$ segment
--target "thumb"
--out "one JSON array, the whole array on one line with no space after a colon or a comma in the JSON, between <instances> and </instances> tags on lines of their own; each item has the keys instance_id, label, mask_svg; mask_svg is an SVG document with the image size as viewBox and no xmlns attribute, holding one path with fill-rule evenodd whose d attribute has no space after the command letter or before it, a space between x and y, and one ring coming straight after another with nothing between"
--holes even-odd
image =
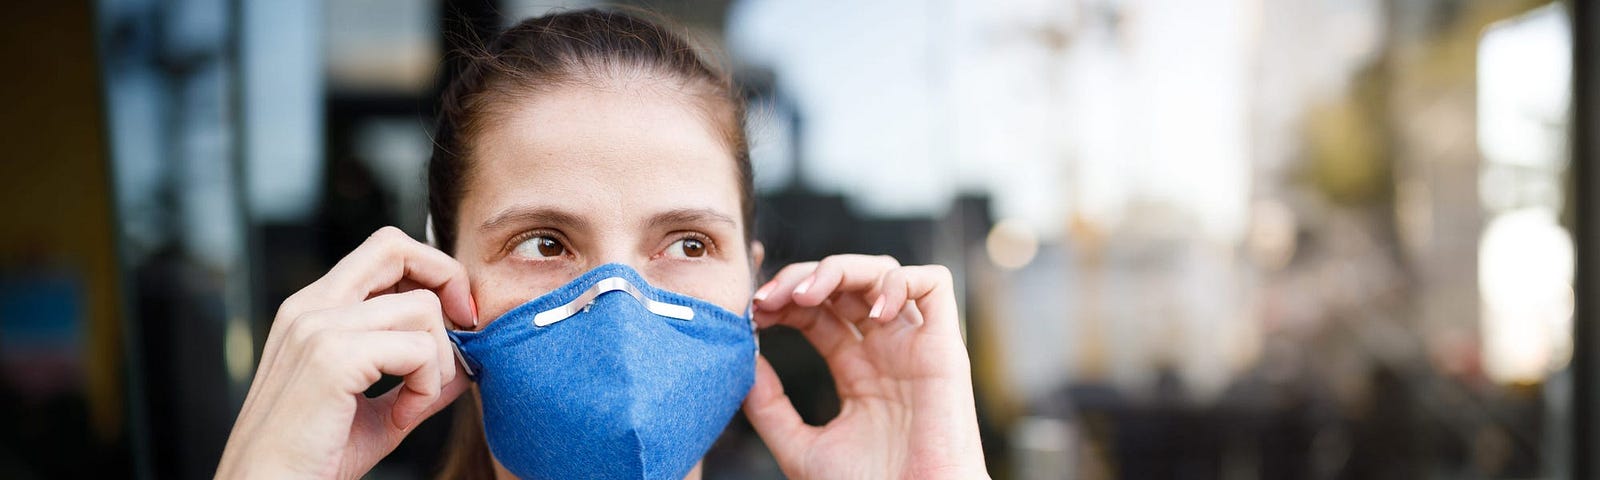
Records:
<instances>
[{"instance_id":1,"label":"thumb","mask_svg":"<svg viewBox=\"0 0 1600 480\"><path fill-rule=\"evenodd\" d=\"M758 434L766 444L781 465L790 464L789 460L802 453L815 440L817 428L804 423L785 392L778 377L768 361L758 354L756 361L756 380L743 405L743 411Z\"/></svg>"},{"instance_id":2,"label":"thumb","mask_svg":"<svg viewBox=\"0 0 1600 480\"><path fill-rule=\"evenodd\" d=\"M443 385L439 394L430 404L424 405L419 413L396 413L397 402L406 386L398 385L381 396L365 399L360 399L350 432L349 442L344 453L341 470L347 472L338 478L360 478L382 459L391 453L422 419L426 419L444 408L470 389L472 383L462 373L451 382ZM394 418L396 414L409 416L410 420L403 420L405 427L397 426ZM399 408L417 408L403 406Z\"/></svg>"},{"instance_id":3,"label":"thumb","mask_svg":"<svg viewBox=\"0 0 1600 480\"><path fill-rule=\"evenodd\" d=\"M373 443L392 449L423 421L449 406L471 388L472 382L456 363L457 376L450 382L442 386L439 394L424 403L417 403L413 394L407 391L405 385L398 385L382 395L369 399L369 404L373 411L379 413L367 422L359 422L353 434L360 432L367 433L363 438L383 439ZM387 450L383 450L380 455L387 454Z\"/></svg>"}]
</instances>

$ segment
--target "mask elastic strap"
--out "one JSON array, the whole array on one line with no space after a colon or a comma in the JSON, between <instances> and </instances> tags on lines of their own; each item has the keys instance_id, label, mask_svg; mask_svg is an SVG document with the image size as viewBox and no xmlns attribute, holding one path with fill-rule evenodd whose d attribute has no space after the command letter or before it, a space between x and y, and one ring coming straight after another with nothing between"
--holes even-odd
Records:
<instances>
[{"instance_id":1,"label":"mask elastic strap","mask_svg":"<svg viewBox=\"0 0 1600 480\"><path fill-rule=\"evenodd\" d=\"M463 368L464 372L468 375L469 378L476 378L475 370L461 351L460 342L454 335L449 335L454 355Z\"/></svg>"},{"instance_id":2,"label":"mask elastic strap","mask_svg":"<svg viewBox=\"0 0 1600 480\"><path fill-rule=\"evenodd\" d=\"M459 341L451 334L450 338L454 355L463 368L463 369L470 379L476 377L474 369L461 351ZM427 245L436 249L439 248L435 231L433 218L430 212L425 218L425 241Z\"/></svg>"},{"instance_id":3,"label":"mask elastic strap","mask_svg":"<svg viewBox=\"0 0 1600 480\"><path fill-rule=\"evenodd\" d=\"M760 348L760 339L758 326L753 315L755 298L754 300L754 294L760 284L759 282L752 282L751 289L751 300L746 306L745 317L750 323L751 334L756 347L756 355L759 356ZM759 278L759 270L756 265L754 257L750 258L751 264L752 278Z\"/></svg>"},{"instance_id":4,"label":"mask elastic strap","mask_svg":"<svg viewBox=\"0 0 1600 480\"><path fill-rule=\"evenodd\" d=\"M431 213L426 216L425 225L425 236L426 244L437 249L439 248L435 231L434 222Z\"/></svg>"},{"instance_id":5,"label":"mask elastic strap","mask_svg":"<svg viewBox=\"0 0 1600 480\"><path fill-rule=\"evenodd\" d=\"M753 316L753 311L754 307L753 302L746 307L745 318L749 321L752 337L755 343L756 349L759 353L760 347L760 338L758 332L758 326Z\"/></svg>"}]
</instances>

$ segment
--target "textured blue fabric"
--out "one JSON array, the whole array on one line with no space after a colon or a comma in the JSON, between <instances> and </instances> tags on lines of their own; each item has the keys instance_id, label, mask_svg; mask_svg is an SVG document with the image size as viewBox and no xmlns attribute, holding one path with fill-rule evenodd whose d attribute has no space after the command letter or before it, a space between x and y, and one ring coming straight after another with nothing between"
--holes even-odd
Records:
<instances>
[{"instance_id":1,"label":"textured blue fabric","mask_svg":"<svg viewBox=\"0 0 1600 480\"><path fill-rule=\"evenodd\" d=\"M509 470L522 478L682 479L710 447L737 409L754 382L755 341L749 316L734 313L705 301L649 286L631 267L608 263L586 273L566 285L511 310L477 332L451 332L452 339L475 376L482 398L486 436L493 455ZM686 321L656 315L627 293L616 290L599 296L586 310L544 328L533 325L534 314L568 303L601 280L621 276L654 300L691 307L695 318Z\"/></svg>"}]
</instances>

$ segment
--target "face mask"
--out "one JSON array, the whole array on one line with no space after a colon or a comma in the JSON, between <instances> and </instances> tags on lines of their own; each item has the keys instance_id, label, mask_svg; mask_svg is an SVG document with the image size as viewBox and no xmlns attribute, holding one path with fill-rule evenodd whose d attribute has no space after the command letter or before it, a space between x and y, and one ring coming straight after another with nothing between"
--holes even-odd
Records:
<instances>
[{"instance_id":1,"label":"face mask","mask_svg":"<svg viewBox=\"0 0 1600 480\"><path fill-rule=\"evenodd\" d=\"M616 478L681 479L694 467L729 421L753 384L756 347L751 319L698 299L654 288L627 266L609 263L584 274L564 286L509 311L478 332L450 332L460 358L480 388L487 441L496 460L522 478Z\"/></svg>"}]
</instances>

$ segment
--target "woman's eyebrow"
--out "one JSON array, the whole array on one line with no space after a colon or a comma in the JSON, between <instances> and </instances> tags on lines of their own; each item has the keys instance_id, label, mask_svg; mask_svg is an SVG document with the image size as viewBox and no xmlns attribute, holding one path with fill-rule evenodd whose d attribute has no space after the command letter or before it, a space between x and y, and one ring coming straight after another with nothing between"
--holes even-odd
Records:
<instances>
[{"instance_id":1,"label":"woman's eyebrow","mask_svg":"<svg viewBox=\"0 0 1600 480\"><path fill-rule=\"evenodd\" d=\"M489 231L511 225L537 224L560 228L572 228L586 226L588 222L581 217L558 209L546 207L511 207L492 216L480 225L480 230Z\"/></svg>"},{"instance_id":2,"label":"woman's eyebrow","mask_svg":"<svg viewBox=\"0 0 1600 480\"><path fill-rule=\"evenodd\" d=\"M666 211L653 215L647 222L647 227L654 229L677 226L701 224L712 222L719 223L724 223L731 227L737 227L738 223L730 216L709 208L683 208Z\"/></svg>"}]
</instances>

